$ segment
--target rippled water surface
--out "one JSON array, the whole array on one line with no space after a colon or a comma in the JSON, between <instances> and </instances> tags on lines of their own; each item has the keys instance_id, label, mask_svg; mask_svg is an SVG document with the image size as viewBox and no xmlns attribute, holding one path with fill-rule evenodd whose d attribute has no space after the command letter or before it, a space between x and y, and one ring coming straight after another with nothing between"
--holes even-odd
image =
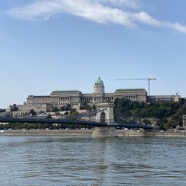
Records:
<instances>
[{"instance_id":1,"label":"rippled water surface","mask_svg":"<svg viewBox=\"0 0 186 186\"><path fill-rule=\"evenodd\" d=\"M140 137L128 138L94 139L87 137L36 137L0 137L0 185L11 186L39 186L43 185L48 186L68 185L89 186L96 186L103 185L107 186L132 185L146 185L151 186L156 185L160 186L173 185L186 185L186 138L144 138Z\"/></svg>"}]
</instances>

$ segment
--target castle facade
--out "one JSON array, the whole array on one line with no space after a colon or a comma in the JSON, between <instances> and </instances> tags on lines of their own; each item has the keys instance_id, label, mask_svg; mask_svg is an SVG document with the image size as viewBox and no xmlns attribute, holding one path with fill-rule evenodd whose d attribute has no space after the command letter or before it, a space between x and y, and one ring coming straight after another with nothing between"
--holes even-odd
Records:
<instances>
[{"instance_id":1,"label":"castle facade","mask_svg":"<svg viewBox=\"0 0 186 186\"><path fill-rule=\"evenodd\" d=\"M27 98L27 105L35 105L52 104L53 106L60 107L63 105L67 104L74 105L78 104L82 102L86 102L90 104L95 104L105 102L113 102L117 98L124 98L132 100L130 101L146 102L147 100L147 93L145 89L118 89L113 93L105 93L105 91L104 82L99 78L95 81L94 88L94 92L92 93L87 93L85 94L78 90L74 90L56 91L52 91L50 95L46 96L39 96L29 95Z\"/></svg>"},{"instance_id":2,"label":"castle facade","mask_svg":"<svg viewBox=\"0 0 186 186\"><path fill-rule=\"evenodd\" d=\"M53 108L55 107L60 108L65 105L70 104L71 106L78 105L83 102L87 102L90 105L96 105L100 103L113 102L117 98L125 98L130 100L131 101L144 102L173 101L178 101L180 97L179 95L162 95L148 96L146 90L142 88L140 89L116 89L115 92L111 93L105 93L105 89L104 82L99 78L95 81L94 85L94 89L93 93L82 93L81 91L77 90L70 90L52 91L50 95L45 95L47 96L41 95L42 96L34 95L29 95L27 98L26 102L22 105L17 105L15 104L10 106L9 111L16 115L17 116L21 116L25 114L30 112L30 110L34 110L36 112L45 112L49 111ZM11 112L14 110L16 112Z\"/></svg>"}]
</instances>

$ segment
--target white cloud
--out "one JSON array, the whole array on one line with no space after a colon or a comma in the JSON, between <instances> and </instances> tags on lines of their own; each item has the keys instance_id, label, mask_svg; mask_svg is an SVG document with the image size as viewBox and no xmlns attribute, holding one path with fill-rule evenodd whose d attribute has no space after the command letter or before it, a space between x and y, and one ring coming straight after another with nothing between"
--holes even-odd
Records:
<instances>
[{"instance_id":1,"label":"white cloud","mask_svg":"<svg viewBox=\"0 0 186 186\"><path fill-rule=\"evenodd\" d=\"M186 26L179 23L178 22L174 23L162 21L156 19L152 17L146 12L141 12L127 11L122 9L124 5L124 7L128 7L134 9L139 8L137 0L77 0L38 0L34 2L21 7L13 8L7 11L7 14L20 19L32 20L39 19L48 19L58 14L67 13L77 16L85 18L95 22L107 24L110 23L119 24L124 26L128 28L133 28L142 24L148 25L156 27L164 27L172 29L181 32L186 33ZM109 3L112 3L112 6L109 6ZM114 5L118 5L115 8Z\"/></svg>"},{"instance_id":2,"label":"white cloud","mask_svg":"<svg viewBox=\"0 0 186 186\"><path fill-rule=\"evenodd\" d=\"M179 31L185 33L186 33L186 26L182 25L179 23L178 22L174 23L167 23L169 22L165 23L165 27L167 25L169 27L177 31Z\"/></svg>"},{"instance_id":3,"label":"white cloud","mask_svg":"<svg viewBox=\"0 0 186 186\"><path fill-rule=\"evenodd\" d=\"M111 3L115 5L120 5L131 8L135 8L135 9L139 7L138 2L137 4L137 0L97 0L97 2L102 3Z\"/></svg>"}]
</instances>

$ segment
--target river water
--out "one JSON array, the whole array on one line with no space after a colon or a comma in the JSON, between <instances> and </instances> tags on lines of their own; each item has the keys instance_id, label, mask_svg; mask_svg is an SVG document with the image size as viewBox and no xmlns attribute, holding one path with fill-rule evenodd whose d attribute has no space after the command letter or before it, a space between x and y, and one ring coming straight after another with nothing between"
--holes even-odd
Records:
<instances>
[{"instance_id":1,"label":"river water","mask_svg":"<svg viewBox=\"0 0 186 186\"><path fill-rule=\"evenodd\" d=\"M133 186L137 185L142 186L167 186L186 185L186 138L159 138L139 137L121 138L99 139L93 139L89 137L40 137L32 136L26 137L16 136L12 137L0 136L0 185L7 186L59 186L63 185L68 186L115 186L126 185Z\"/></svg>"}]
</instances>

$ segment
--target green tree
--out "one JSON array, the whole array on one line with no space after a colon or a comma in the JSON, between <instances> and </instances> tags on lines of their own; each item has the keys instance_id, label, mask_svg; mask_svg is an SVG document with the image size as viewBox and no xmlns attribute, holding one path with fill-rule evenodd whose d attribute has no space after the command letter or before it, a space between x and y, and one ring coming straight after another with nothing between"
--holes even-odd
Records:
<instances>
[{"instance_id":1,"label":"green tree","mask_svg":"<svg viewBox=\"0 0 186 186\"><path fill-rule=\"evenodd\" d=\"M79 114L79 112L75 110L74 109L71 113L72 116L78 116Z\"/></svg>"},{"instance_id":2,"label":"green tree","mask_svg":"<svg viewBox=\"0 0 186 186\"><path fill-rule=\"evenodd\" d=\"M185 102L185 99L184 98L180 98L179 101L179 102L182 106Z\"/></svg>"},{"instance_id":3,"label":"green tree","mask_svg":"<svg viewBox=\"0 0 186 186\"><path fill-rule=\"evenodd\" d=\"M95 105L93 105L92 108L94 110L96 110L97 109Z\"/></svg>"},{"instance_id":4,"label":"green tree","mask_svg":"<svg viewBox=\"0 0 186 186\"><path fill-rule=\"evenodd\" d=\"M66 112L63 114L67 116L68 115L70 114L66 111Z\"/></svg>"},{"instance_id":5,"label":"green tree","mask_svg":"<svg viewBox=\"0 0 186 186\"><path fill-rule=\"evenodd\" d=\"M151 121L147 119L144 119L143 122L145 125L151 125Z\"/></svg>"},{"instance_id":6,"label":"green tree","mask_svg":"<svg viewBox=\"0 0 186 186\"><path fill-rule=\"evenodd\" d=\"M52 112L58 112L60 110L56 107L53 107L52 110Z\"/></svg>"},{"instance_id":7,"label":"green tree","mask_svg":"<svg viewBox=\"0 0 186 186\"><path fill-rule=\"evenodd\" d=\"M4 109L0 108L0 112L6 112L6 109Z\"/></svg>"},{"instance_id":8,"label":"green tree","mask_svg":"<svg viewBox=\"0 0 186 186\"><path fill-rule=\"evenodd\" d=\"M35 114L36 116L36 111L35 113L34 109L31 109L30 111L30 115L34 116Z\"/></svg>"},{"instance_id":9,"label":"green tree","mask_svg":"<svg viewBox=\"0 0 186 186\"><path fill-rule=\"evenodd\" d=\"M46 118L47 119L52 119L52 115L50 114L48 114Z\"/></svg>"},{"instance_id":10,"label":"green tree","mask_svg":"<svg viewBox=\"0 0 186 186\"><path fill-rule=\"evenodd\" d=\"M86 110L88 106L88 103L85 101L84 101L80 103L80 109L82 110Z\"/></svg>"}]
</instances>

